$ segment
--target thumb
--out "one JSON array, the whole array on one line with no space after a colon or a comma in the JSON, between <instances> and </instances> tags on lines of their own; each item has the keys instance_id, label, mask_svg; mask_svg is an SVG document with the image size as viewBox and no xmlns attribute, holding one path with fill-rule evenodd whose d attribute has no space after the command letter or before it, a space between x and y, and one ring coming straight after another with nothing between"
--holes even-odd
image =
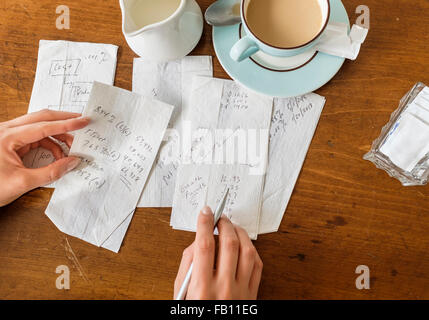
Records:
<instances>
[{"instance_id":1,"label":"thumb","mask_svg":"<svg viewBox=\"0 0 429 320\"><path fill-rule=\"evenodd\" d=\"M36 188L47 185L59 179L69 172L76 168L81 162L81 159L77 157L67 157L56 161L44 167L36 169L29 169L29 173L32 178L28 180L30 185L28 187L30 190Z\"/></svg>"}]
</instances>

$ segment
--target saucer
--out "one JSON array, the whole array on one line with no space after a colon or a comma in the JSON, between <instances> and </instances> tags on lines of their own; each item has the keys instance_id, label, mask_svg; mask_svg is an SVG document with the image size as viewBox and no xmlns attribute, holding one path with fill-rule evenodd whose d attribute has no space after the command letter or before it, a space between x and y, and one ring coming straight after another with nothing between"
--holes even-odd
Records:
<instances>
[{"instance_id":1,"label":"saucer","mask_svg":"<svg viewBox=\"0 0 429 320\"><path fill-rule=\"evenodd\" d=\"M302 95L317 90L331 80L340 69L344 62L344 58L333 56L318 52L312 49L302 54L292 57L274 57L260 51L253 55L252 57L241 62L236 62L230 58L229 52L232 47L239 39L246 34L241 24L230 26L213 28L213 41L216 54L221 64L230 77L248 89L270 96L277 97L290 97ZM350 25L347 13L341 1L342 0L330 0L331 8L330 22L341 22Z\"/></svg>"}]
</instances>

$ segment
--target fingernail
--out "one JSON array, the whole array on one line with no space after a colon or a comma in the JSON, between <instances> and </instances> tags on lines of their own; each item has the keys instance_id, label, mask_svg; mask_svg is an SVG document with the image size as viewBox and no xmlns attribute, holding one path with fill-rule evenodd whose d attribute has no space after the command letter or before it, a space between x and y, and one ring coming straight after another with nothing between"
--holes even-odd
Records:
<instances>
[{"instance_id":1,"label":"fingernail","mask_svg":"<svg viewBox=\"0 0 429 320\"><path fill-rule=\"evenodd\" d=\"M84 117L80 118L76 118L74 119L80 121L84 122L87 122L89 124L91 122L91 118L87 117Z\"/></svg>"},{"instance_id":2,"label":"fingernail","mask_svg":"<svg viewBox=\"0 0 429 320\"><path fill-rule=\"evenodd\" d=\"M208 215L213 215L212 211L210 207L207 206L203 208L201 212L203 213L201 214Z\"/></svg>"},{"instance_id":3,"label":"fingernail","mask_svg":"<svg viewBox=\"0 0 429 320\"><path fill-rule=\"evenodd\" d=\"M79 158L75 158L69 162L67 166L67 172L69 172L76 168L81 162L81 159Z\"/></svg>"}]
</instances>

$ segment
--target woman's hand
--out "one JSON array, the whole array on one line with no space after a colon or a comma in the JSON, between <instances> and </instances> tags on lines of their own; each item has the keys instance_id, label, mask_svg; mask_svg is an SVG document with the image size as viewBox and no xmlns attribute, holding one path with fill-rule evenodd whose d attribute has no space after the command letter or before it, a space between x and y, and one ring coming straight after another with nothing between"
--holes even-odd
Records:
<instances>
[{"instance_id":1,"label":"woman's hand","mask_svg":"<svg viewBox=\"0 0 429 320\"><path fill-rule=\"evenodd\" d=\"M65 157L61 148L51 137L66 143L70 148L74 137L66 132L80 129L88 125L90 120L85 118L79 118L81 114L44 110L39 112L28 114L10 121L0 123L0 179L1 183L0 196L0 207L8 204L27 192L35 188L54 182L73 169L80 163L80 159L75 157ZM39 146L51 151L57 161L45 167L38 169L30 169L25 167L22 161L22 157L32 149L38 148Z\"/></svg>"},{"instance_id":2,"label":"woman's hand","mask_svg":"<svg viewBox=\"0 0 429 320\"><path fill-rule=\"evenodd\" d=\"M207 299L212 300L256 300L262 273L263 264L257 252L245 230L232 224L228 218L222 217L218 223L219 237L219 251L215 265L215 240L213 234L214 227L213 214L210 208L205 207L199 215L196 238L195 242L184 251L178 274L175 283L174 293L176 298L187 272L192 262L194 263L193 272L187 294L186 299L191 300Z\"/></svg>"}]
</instances>

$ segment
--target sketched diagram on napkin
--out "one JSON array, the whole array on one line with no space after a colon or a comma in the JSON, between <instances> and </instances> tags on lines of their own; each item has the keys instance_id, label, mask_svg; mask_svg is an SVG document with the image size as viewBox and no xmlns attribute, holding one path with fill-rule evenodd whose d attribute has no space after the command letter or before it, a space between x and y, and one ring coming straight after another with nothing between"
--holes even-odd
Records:
<instances>
[{"instance_id":1,"label":"sketched diagram on napkin","mask_svg":"<svg viewBox=\"0 0 429 320\"><path fill-rule=\"evenodd\" d=\"M39 44L38 60L36 74L31 98L28 113L36 112L45 109L68 112L83 113L88 102L94 80L109 85L113 85L115 75L118 47L114 45L104 44L63 41L53 41L41 40ZM32 151L24 157L24 163L27 167L36 168L47 165L55 159L49 151L39 148ZM61 145L67 155L68 151L66 145Z\"/></svg>"},{"instance_id":2,"label":"sketched diagram on napkin","mask_svg":"<svg viewBox=\"0 0 429 320\"><path fill-rule=\"evenodd\" d=\"M78 76L78 68L82 61L81 59L69 59L67 60L52 60L51 62L51 66L49 70L49 75L52 76Z\"/></svg>"}]
</instances>

